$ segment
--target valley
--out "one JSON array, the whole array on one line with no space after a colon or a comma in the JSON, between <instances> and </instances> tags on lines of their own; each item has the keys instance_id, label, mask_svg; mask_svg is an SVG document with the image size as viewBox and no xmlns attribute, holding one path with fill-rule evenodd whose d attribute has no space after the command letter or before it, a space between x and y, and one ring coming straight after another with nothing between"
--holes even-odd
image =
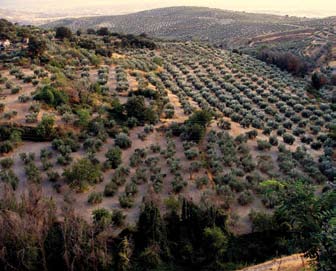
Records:
<instances>
[{"instance_id":1,"label":"valley","mask_svg":"<svg viewBox=\"0 0 336 271\"><path fill-rule=\"evenodd\" d=\"M176 32L165 32L165 39L156 34L158 23L152 33L143 34L143 25L139 22L137 31L122 29L89 19L89 24L69 20L67 26L49 25L55 29L16 25L0 20L0 34L10 41L1 49L0 60L0 195L0 226L4 229L0 235L0 262L9 271L13 265L20 270L111 270L236 270L274 258L301 252L310 258L323 257L331 253L322 246L334 238L335 184L336 169L335 160L335 102L328 97L313 95L307 78L295 76L284 70L253 57L253 53L239 49L229 50L208 42L208 38L193 39L180 29ZM313 45L318 42L323 49L335 33L306 28L313 21L279 16L262 17L266 22L261 25L259 17L238 13L224 20L222 11L193 9L189 13L202 13L202 24L233 25L238 32L229 27L224 35L233 41L245 31L250 33L248 48L275 43L280 47L284 41L306 37L307 45L301 53L319 59L321 64L327 62ZM171 12L182 18L177 9L160 10L159 15L178 22ZM232 24L237 16L246 21L241 25ZM128 16L121 16L117 19L125 27ZM80 27L89 29L71 32ZM152 11L144 12L149 19ZM24 251L24 258L16 251ZM329 84L325 89L334 90Z\"/></svg>"}]
</instances>

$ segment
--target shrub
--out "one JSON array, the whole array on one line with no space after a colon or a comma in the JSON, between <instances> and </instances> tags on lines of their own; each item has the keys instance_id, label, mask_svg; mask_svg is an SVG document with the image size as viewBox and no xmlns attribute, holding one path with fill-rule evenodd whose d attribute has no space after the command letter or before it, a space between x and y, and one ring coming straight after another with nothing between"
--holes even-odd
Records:
<instances>
[{"instance_id":1,"label":"shrub","mask_svg":"<svg viewBox=\"0 0 336 271\"><path fill-rule=\"evenodd\" d=\"M45 139L48 139L53 138L56 132L55 127L54 129L55 120L53 116L43 115L41 122L37 125L36 133L37 135L38 136Z\"/></svg>"},{"instance_id":2,"label":"shrub","mask_svg":"<svg viewBox=\"0 0 336 271\"><path fill-rule=\"evenodd\" d=\"M183 133L182 135L183 139L192 141L199 142L203 139L207 125L209 124L212 118L212 116L210 112L203 110L204 111L200 111L196 112L191 116L189 118L185 123L183 129Z\"/></svg>"},{"instance_id":3,"label":"shrub","mask_svg":"<svg viewBox=\"0 0 336 271\"><path fill-rule=\"evenodd\" d=\"M1 170L0 173L0 180L5 183L9 184L13 189L14 190L16 190L17 187L19 182L19 178L15 175L14 171L10 169L11 170Z\"/></svg>"},{"instance_id":4,"label":"shrub","mask_svg":"<svg viewBox=\"0 0 336 271\"><path fill-rule=\"evenodd\" d=\"M273 229L275 225L274 224L274 219L272 215L265 213L252 211L249 215L250 219L252 223L252 231L255 232L261 232L268 231Z\"/></svg>"},{"instance_id":5,"label":"shrub","mask_svg":"<svg viewBox=\"0 0 336 271\"><path fill-rule=\"evenodd\" d=\"M70 29L66 27L59 27L56 29L56 33L55 38L63 40L66 39L71 39L72 37L72 33Z\"/></svg>"},{"instance_id":6,"label":"shrub","mask_svg":"<svg viewBox=\"0 0 336 271\"><path fill-rule=\"evenodd\" d=\"M197 178L195 182L196 182L196 186L199 190L200 189L208 184L209 181L207 177L199 177L201 178Z\"/></svg>"},{"instance_id":7,"label":"shrub","mask_svg":"<svg viewBox=\"0 0 336 271\"><path fill-rule=\"evenodd\" d=\"M101 209L97 209L92 212L93 220L94 224L98 225L103 228L111 224L112 220L112 216L110 212L104 208L99 208Z\"/></svg>"},{"instance_id":8,"label":"shrub","mask_svg":"<svg viewBox=\"0 0 336 271\"><path fill-rule=\"evenodd\" d=\"M286 144L293 145L293 144L295 141L294 135L293 137L291 134L286 133L283 135L283 139Z\"/></svg>"},{"instance_id":9,"label":"shrub","mask_svg":"<svg viewBox=\"0 0 336 271\"><path fill-rule=\"evenodd\" d=\"M123 149L126 149L131 147L132 143L132 142L128 136L124 133L121 133L117 135L115 139L115 145Z\"/></svg>"},{"instance_id":10,"label":"shrub","mask_svg":"<svg viewBox=\"0 0 336 271\"><path fill-rule=\"evenodd\" d=\"M114 225L118 227L123 226L124 222L126 217L121 210L114 210L112 214L112 221Z\"/></svg>"},{"instance_id":11,"label":"shrub","mask_svg":"<svg viewBox=\"0 0 336 271\"><path fill-rule=\"evenodd\" d=\"M60 178L60 176L58 172L53 171L49 171L48 173L47 171L47 176L49 181L54 183L58 181Z\"/></svg>"},{"instance_id":12,"label":"shrub","mask_svg":"<svg viewBox=\"0 0 336 271\"><path fill-rule=\"evenodd\" d=\"M1 160L0 159L0 164L3 170L4 169L9 169L13 166L14 162L15 161L11 158L5 158Z\"/></svg>"},{"instance_id":13,"label":"shrub","mask_svg":"<svg viewBox=\"0 0 336 271\"><path fill-rule=\"evenodd\" d=\"M122 159L121 158L122 152L120 148L118 147L113 147L115 148L110 148L106 154L105 155L107 159L106 163L109 168L111 168L115 169L122 163Z\"/></svg>"},{"instance_id":14,"label":"shrub","mask_svg":"<svg viewBox=\"0 0 336 271\"><path fill-rule=\"evenodd\" d=\"M317 150L321 149L322 145L320 142L312 142L311 144L311 148L315 150Z\"/></svg>"},{"instance_id":15,"label":"shrub","mask_svg":"<svg viewBox=\"0 0 336 271\"><path fill-rule=\"evenodd\" d=\"M143 96L134 96L129 98L124 106L127 114L128 118L133 117L137 119L138 121L142 123L142 122L151 121L148 118L149 115L147 115L149 109L147 109L145 104L145 100Z\"/></svg>"},{"instance_id":16,"label":"shrub","mask_svg":"<svg viewBox=\"0 0 336 271\"><path fill-rule=\"evenodd\" d=\"M90 115L91 117L89 110L85 109L81 108L83 109L79 109L76 111L77 117L78 115L78 119L75 124L81 127L87 127L89 123Z\"/></svg>"},{"instance_id":17,"label":"shrub","mask_svg":"<svg viewBox=\"0 0 336 271\"><path fill-rule=\"evenodd\" d=\"M75 162L71 167L66 169L63 174L69 184L80 191L82 191L89 185L98 183L102 181L102 176L101 171L99 165L96 165L92 163L89 159L84 158Z\"/></svg>"},{"instance_id":18,"label":"shrub","mask_svg":"<svg viewBox=\"0 0 336 271\"><path fill-rule=\"evenodd\" d=\"M11 94L16 94L20 92L21 88L17 86L18 87L13 87L11 90Z\"/></svg>"},{"instance_id":19,"label":"shrub","mask_svg":"<svg viewBox=\"0 0 336 271\"><path fill-rule=\"evenodd\" d=\"M183 188L187 186L187 182L183 180L181 176L180 175L176 175L178 176L175 176L173 181L172 184L173 190L176 194L177 193L181 192Z\"/></svg>"},{"instance_id":20,"label":"shrub","mask_svg":"<svg viewBox=\"0 0 336 271\"><path fill-rule=\"evenodd\" d=\"M327 79L323 74L315 72L315 74L314 72L311 79L311 83L312 87L318 90L324 86L327 82Z\"/></svg>"},{"instance_id":21,"label":"shrub","mask_svg":"<svg viewBox=\"0 0 336 271\"><path fill-rule=\"evenodd\" d=\"M104 189L104 196L109 197L113 197L116 193L118 190L118 186L115 182L111 182L107 184Z\"/></svg>"},{"instance_id":22,"label":"shrub","mask_svg":"<svg viewBox=\"0 0 336 271\"><path fill-rule=\"evenodd\" d=\"M250 139L255 139L257 136L258 135L258 131L256 130L252 130L247 132L246 133L247 137Z\"/></svg>"},{"instance_id":23,"label":"shrub","mask_svg":"<svg viewBox=\"0 0 336 271\"><path fill-rule=\"evenodd\" d=\"M22 162L26 165L29 163L34 161L35 159L35 153L29 153L27 156L27 153L20 153L19 155Z\"/></svg>"},{"instance_id":24,"label":"shrub","mask_svg":"<svg viewBox=\"0 0 336 271\"><path fill-rule=\"evenodd\" d=\"M278 144L278 140L276 136L271 136L269 139L269 143L273 146L277 146Z\"/></svg>"},{"instance_id":25,"label":"shrub","mask_svg":"<svg viewBox=\"0 0 336 271\"><path fill-rule=\"evenodd\" d=\"M226 121L223 119L221 119L218 123L218 127L224 130L230 130L231 128L231 123L227 121Z\"/></svg>"},{"instance_id":26,"label":"shrub","mask_svg":"<svg viewBox=\"0 0 336 271\"><path fill-rule=\"evenodd\" d=\"M99 192L92 192L88 197L88 203L93 204L98 204L102 202L103 198L103 194Z\"/></svg>"},{"instance_id":27,"label":"shrub","mask_svg":"<svg viewBox=\"0 0 336 271\"><path fill-rule=\"evenodd\" d=\"M133 182L131 182L127 184L126 183L125 189L125 193L129 196L133 196L137 194L138 190L137 185L136 183L132 181Z\"/></svg>"},{"instance_id":28,"label":"shrub","mask_svg":"<svg viewBox=\"0 0 336 271\"><path fill-rule=\"evenodd\" d=\"M253 201L253 196L251 192L249 191L245 191L241 193L238 198L238 203L243 206L251 204Z\"/></svg>"},{"instance_id":29,"label":"shrub","mask_svg":"<svg viewBox=\"0 0 336 271\"><path fill-rule=\"evenodd\" d=\"M35 100L40 100L46 103L47 104L55 107L60 105L68 103L69 99L68 95L64 92L60 90L58 90L51 86L50 85L46 85L41 89L38 90L34 97Z\"/></svg>"},{"instance_id":30,"label":"shrub","mask_svg":"<svg viewBox=\"0 0 336 271\"><path fill-rule=\"evenodd\" d=\"M46 41L42 39L34 37L29 38L28 51L30 55L32 58L41 56L45 51L47 48Z\"/></svg>"},{"instance_id":31,"label":"shrub","mask_svg":"<svg viewBox=\"0 0 336 271\"><path fill-rule=\"evenodd\" d=\"M20 95L18 98L19 102L21 103L25 103L29 101L30 99L30 97L26 95Z\"/></svg>"},{"instance_id":32,"label":"shrub","mask_svg":"<svg viewBox=\"0 0 336 271\"><path fill-rule=\"evenodd\" d=\"M271 148L271 144L268 142L264 140L258 140L257 142L258 146L258 150L262 150L261 151L265 150L269 150Z\"/></svg>"},{"instance_id":33,"label":"shrub","mask_svg":"<svg viewBox=\"0 0 336 271\"><path fill-rule=\"evenodd\" d=\"M40 183L42 179L40 174L40 170L37 167L34 162L30 162L25 166L25 170L27 177L28 181L35 183Z\"/></svg>"},{"instance_id":34,"label":"shrub","mask_svg":"<svg viewBox=\"0 0 336 271\"><path fill-rule=\"evenodd\" d=\"M184 152L187 159L190 160L194 160L199 154L199 153L198 149L193 148L188 150L187 150Z\"/></svg>"},{"instance_id":35,"label":"shrub","mask_svg":"<svg viewBox=\"0 0 336 271\"><path fill-rule=\"evenodd\" d=\"M97 30L97 35L102 36L107 36L109 35L109 31L107 27L102 27Z\"/></svg>"},{"instance_id":36,"label":"shrub","mask_svg":"<svg viewBox=\"0 0 336 271\"><path fill-rule=\"evenodd\" d=\"M131 208L134 204L134 199L130 196L124 193L123 194L119 196L119 202L121 207L124 208Z\"/></svg>"}]
</instances>

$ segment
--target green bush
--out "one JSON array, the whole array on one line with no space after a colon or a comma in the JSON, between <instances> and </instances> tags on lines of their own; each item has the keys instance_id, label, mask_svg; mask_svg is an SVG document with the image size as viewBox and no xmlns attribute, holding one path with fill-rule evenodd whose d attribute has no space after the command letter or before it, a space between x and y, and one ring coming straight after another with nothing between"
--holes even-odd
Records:
<instances>
[{"instance_id":1,"label":"green bush","mask_svg":"<svg viewBox=\"0 0 336 271\"><path fill-rule=\"evenodd\" d=\"M0 159L0 164L2 168L2 169L6 170L4 169L9 169L13 166L14 162L15 161L11 158L5 158L1 160Z\"/></svg>"},{"instance_id":2,"label":"green bush","mask_svg":"<svg viewBox=\"0 0 336 271\"><path fill-rule=\"evenodd\" d=\"M104 189L104 196L109 197L113 197L116 193L118 190L118 186L115 182L111 182L107 184Z\"/></svg>"},{"instance_id":3,"label":"green bush","mask_svg":"<svg viewBox=\"0 0 336 271\"><path fill-rule=\"evenodd\" d=\"M123 149L126 149L131 147L132 143L132 142L128 136L124 133L121 133L117 135L115 139L115 145Z\"/></svg>"},{"instance_id":4,"label":"green bush","mask_svg":"<svg viewBox=\"0 0 336 271\"><path fill-rule=\"evenodd\" d=\"M36 134L41 137L46 139L51 138L55 136L56 131L54 127L55 123L55 120L53 116L43 115L41 122L37 125Z\"/></svg>"},{"instance_id":5,"label":"green bush","mask_svg":"<svg viewBox=\"0 0 336 271\"><path fill-rule=\"evenodd\" d=\"M95 184L101 182L102 180L102 174L100 168L100 166L92 163L89 159L84 158L77 161L70 167L65 170L63 174L69 184L80 191L83 191L89 185Z\"/></svg>"},{"instance_id":6,"label":"green bush","mask_svg":"<svg viewBox=\"0 0 336 271\"><path fill-rule=\"evenodd\" d=\"M276 136L271 136L269 139L269 143L273 146L277 146L278 144L278 140Z\"/></svg>"},{"instance_id":7,"label":"green bush","mask_svg":"<svg viewBox=\"0 0 336 271\"><path fill-rule=\"evenodd\" d=\"M253 202L253 196L250 191L245 191L241 193L238 198L238 203L243 206L248 205Z\"/></svg>"},{"instance_id":8,"label":"green bush","mask_svg":"<svg viewBox=\"0 0 336 271\"><path fill-rule=\"evenodd\" d=\"M121 207L124 208L131 208L134 204L134 200L132 196L128 195L126 195L125 193L119 196L119 202Z\"/></svg>"},{"instance_id":9,"label":"green bush","mask_svg":"<svg viewBox=\"0 0 336 271\"><path fill-rule=\"evenodd\" d=\"M195 180L196 184L196 187L199 189L203 188L205 186L209 183L209 181L207 177L200 177Z\"/></svg>"},{"instance_id":10,"label":"green bush","mask_svg":"<svg viewBox=\"0 0 336 271\"><path fill-rule=\"evenodd\" d=\"M64 92L53 87L49 85L47 85L40 89L38 90L34 97L35 100L39 100L44 102L49 105L52 106L56 107L57 106L68 103L69 99L68 95Z\"/></svg>"},{"instance_id":11,"label":"green bush","mask_svg":"<svg viewBox=\"0 0 336 271\"><path fill-rule=\"evenodd\" d=\"M120 148L118 147L113 147L115 148L110 148L106 154L105 153L105 157L107 158L107 160L105 164L109 167L108 168L116 169L122 162L122 160L121 158L122 152Z\"/></svg>"},{"instance_id":12,"label":"green bush","mask_svg":"<svg viewBox=\"0 0 336 271\"><path fill-rule=\"evenodd\" d=\"M19 183L19 179L15 174L13 170L9 169L10 170L1 170L0 173L0 180L5 183L9 184L13 189L13 190L17 190L16 189Z\"/></svg>"},{"instance_id":13,"label":"green bush","mask_svg":"<svg viewBox=\"0 0 336 271\"><path fill-rule=\"evenodd\" d=\"M98 192L92 192L88 197L88 203L93 204L98 204L102 202L103 198L103 194Z\"/></svg>"},{"instance_id":14,"label":"green bush","mask_svg":"<svg viewBox=\"0 0 336 271\"><path fill-rule=\"evenodd\" d=\"M293 145L293 144L295 141L295 137L290 134L286 133L283 135L283 139L286 144Z\"/></svg>"},{"instance_id":15,"label":"green bush","mask_svg":"<svg viewBox=\"0 0 336 271\"><path fill-rule=\"evenodd\" d=\"M70 29L66 27L58 27L56 30L55 38L58 39L62 39L60 40L67 39L71 39L72 37L72 33Z\"/></svg>"},{"instance_id":16,"label":"green bush","mask_svg":"<svg viewBox=\"0 0 336 271\"><path fill-rule=\"evenodd\" d=\"M258 140L257 142L258 146L258 150L264 151L265 150L269 150L271 148L271 144L267 141L262 140Z\"/></svg>"},{"instance_id":17,"label":"green bush","mask_svg":"<svg viewBox=\"0 0 336 271\"><path fill-rule=\"evenodd\" d=\"M112 221L115 226L120 227L124 225L124 222L126 217L121 210L114 210L112 214Z\"/></svg>"},{"instance_id":18,"label":"green bush","mask_svg":"<svg viewBox=\"0 0 336 271\"><path fill-rule=\"evenodd\" d=\"M34 162L29 162L25 167L25 171L28 181L35 183L37 183L37 184L41 182L42 178L40 174L40 170L38 168L35 164Z\"/></svg>"}]
</instances>

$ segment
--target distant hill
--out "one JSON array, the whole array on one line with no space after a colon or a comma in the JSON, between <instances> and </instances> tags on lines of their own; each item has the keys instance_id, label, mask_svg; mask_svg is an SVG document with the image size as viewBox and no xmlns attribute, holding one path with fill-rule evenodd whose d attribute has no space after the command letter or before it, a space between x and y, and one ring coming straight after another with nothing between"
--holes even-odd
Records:
<instances>
[{"instance_id":1,"label":"distant hill","mask_svg":"<svg viewBox=\"0 0 336 271\"><path fill-rule=\"evenodd\" d=\"M80 29L107 27L114 32L121 32L133 34L138 34L145 33L151 36L170 39L188 40L193 39L223 44L228 44L235 39L243 37L245 38L282 31L296 30L306 24L311 23L316 20L311 19L294 17L238 12L200 7L170 7L140 12L126 15L89 17L83 18L58 20L43 26L49 28L61 26L67 26L73 30Z\"/></svg>"}]
</instances>

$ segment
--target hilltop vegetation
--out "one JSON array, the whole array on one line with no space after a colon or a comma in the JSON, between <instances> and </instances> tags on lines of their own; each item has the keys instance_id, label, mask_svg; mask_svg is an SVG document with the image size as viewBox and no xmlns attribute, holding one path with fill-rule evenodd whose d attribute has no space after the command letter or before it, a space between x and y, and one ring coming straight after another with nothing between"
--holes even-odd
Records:
<instances>
[{"instance_id":1,"label":"hilltop vegetation","mask_svg":"<svg viewBox=\"0 0 336 271\"><path fill-rule=\"evenodd\" d=\"M312 98L307 91L307 82L247 55L223 50L201 42L178 42L154 40L145 35L128 35L112 33L106 28L82 30L74 33L64 27L53 30L16 26L1 20L0 32L12 42L1 54L0 77L1 112L0 121L1 184L0 215L0 266L7 270L234 270L245 265L264 261L274 257L302 252L317 260L318 270L333 270L335 263L335 187L336 168L335 163L335 104L327 100Z\"/></svg>"},{"instance_id":2,"label":"hilltop vegetation","mask_svg":"<svg viewBox=\"0 0 336 271\"><path fill-rule=\"evenodd\" d=\"M312 79L312 88L311 93L318 97L322 96L331 100L335 99L336 71L336 67L335 63L336 57L336 19L334 17L323 20L318 20L314 23L308 24L308 27L300 30L292 31L288 31L280 33L261 35L245 41L240 44L240 48L244 53L248 53L270 64L273 64L294 74L308 77L308 81ZM314 81L313 74L319 80L317 85Z\"/></svg>"},{"instance_id":3,"label":"hilltop vegetation","mask_svg":"<svg viewBox=\"0 0 336 271\"><path fill-rule=\"evenodd\" d=\"M187 40L196 39L194 40L208 41L215 44L224 45L229 45L234 43L237 39L246 38L251 38L262 34L279 32L299 29L312 20L291 17L230 11L200 7L170 7L140 12L131 14L114 16L102 16L86 18L68 19L59 20L45 25L48 28L53 28L61 26L66 26L73 30L82 29L106 27L112 32L135 34L145 33L153 37L169 39Z\"/></svg>"},{"instance_id":4,"label":"hilltop vegetation","mask_svg":"<svg viewBox=\"0 0 336 271\"><path fill-rule=\"evenodd\" d=\"M139 35L145 33L149 36L158 38L188 41L205 41L221 48L234 49L251 55L267 63L272 64L297 76L305 77L307 82L311 82L313 74L319 78L318 88L313 82L310 93L317 97L322 97L331 100L335 100L336 69L336 39L335 30L336 24L335 17L320 19L299 18L295 17L245 13L198 7L172 7L152 10L119 16L103 16L87 18L67 19L56 21L45 25L46 28L54 28L60 26L66 26L74 30L91 28L96 30L103 27L113 32L119 32Z\"/></svg>"}]
</instances>

